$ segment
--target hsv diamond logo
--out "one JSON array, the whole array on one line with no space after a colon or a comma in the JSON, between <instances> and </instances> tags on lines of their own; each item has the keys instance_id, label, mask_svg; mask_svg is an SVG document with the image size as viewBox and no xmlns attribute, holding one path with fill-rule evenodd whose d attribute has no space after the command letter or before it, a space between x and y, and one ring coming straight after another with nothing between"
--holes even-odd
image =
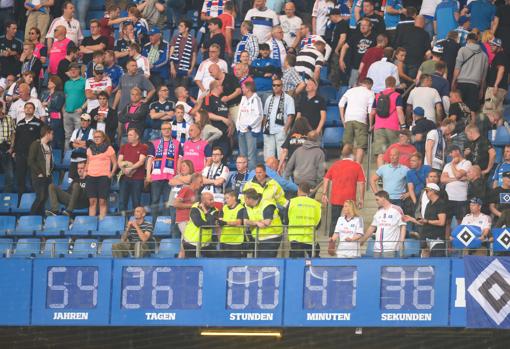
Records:
<instances>
[{"instance_id":1,"label":"hsv diamond logo","mask_svg":"<svg viewBox=\"0 0 510 349\"><path fill-rule=\"evenodd\" d=\"M500 193L500 204L506 204L510 203L510 193Z\"/></svg>"},{"instance_id":2,"label":"hsv diamond logo","mask_svg":"<svg viewBox=\"0 0 510 349\"><path fill-rule=\"evenodd\" d=\"M499 326L504 321L510 313L510 274L500 261L495 259L473 280L468 289L469 293L491 319Z\"/></svg>"},{"instance_id":3,"label":"hsv diamond logo","mask_svg":"<svg viewBox=\"0 0 510 349\"><path fill-rule=\"evenodd\" d=\"M506 249L508 250L510 247L510 233L506 228L499 236L497 239L497 242Z\"/></svg>"},{"instance_id":4,"label":"hsv diamond logo","mask_svg":"<svg viewBox=\"0 0 510 349\"><path fill-rule=\"evenodd\" d=\"M466 227L464 227L458 234L457 236L460 241L467 247L468 247L471 242L476 238L475 234L472 232Z\"/></svg>"}]
</instances>

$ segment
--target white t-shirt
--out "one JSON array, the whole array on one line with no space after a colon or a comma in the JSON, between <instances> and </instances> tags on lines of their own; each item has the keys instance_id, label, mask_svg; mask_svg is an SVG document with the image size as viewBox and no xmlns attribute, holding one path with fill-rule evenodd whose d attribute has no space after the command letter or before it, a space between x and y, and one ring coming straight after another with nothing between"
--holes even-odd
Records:
<instances>
[{"instance_id":1,"label":"white t-shirt","mask_svg":"<svg viewBox=\"0 0 510 349\"><path fill-rule=\"evenodd\" d=\"M329 19L329 13L330 9L336 5L332 2L327 0L316 0L313 7L312 13L312 17L316 17L316 24L315 33L322 36L325 35L327 23Z\"/></svg>"},{"instance_id":2,"label":"white t-shirt","mask_svg":"<svg viewBox=\"0 0 510 349\"><path fill-rule=\"evenodd\" d=\"M347 238L353 238L364 234L364 226L362 217L354 217L348 221L344 216L340 216L338 220L334 231L339 237L339 243L336 252L337 257L342 258L351 258L360 256L359 243L358 241L352 241L350 242L344 240Z\"/></svg>"},{"instance_id":3,"label":"white t-shirt","mask_svg":"<svg viewBox=\"0 0 510 349\"><path fill-rule=\"evenodd\" d=\"M462 220L461 224L464 225L471 225L480 227L481 230L490 229L491 227L491 217L485 214L481 213L477 216L472 215L474 214L468 213Z\"/></svg>"},{"instance_id":4,"label":"white t-shirt","mask_svg":"<svg viewBox=\"0 0 510 349\"><path fill-rule=\"evenodd\" d=\"M135 60L137 64L138 69L147 77L150 77L150 64L148 58L140 54L137 57Z\"/></svg>"},{"instance_id":5,"label":"white t-shirt","mask_svg":"<svg viewBox=\"0 0 510 349\"><path fill-rule=\"evenodd\" d=\"M345 121L357 121L362 123L367 124L367 118L371 111L375 96L373 91L370 90L363 86L359 86L350 89L345 92L340 100L338 104L339 108L343 107L347 104L345 111Z\"/></svg>"},{"instance_id":6,"label":"white t-shirt","mask_svg":"<svg viewBox=\"0 0 510 349\"><path fill-rule=\"evenodd\" d=\"M382 60L376 62L370 65L367 73L367 77L372 79L373 83L372 90L376 93L381 92L386 89L385 83L385 79L389 76L393 76L395 78L397 87L400 84L399 75L397 66L394 63L388 62L386 58L382 58Z\"/></svg>"},{"instance_id":7,"label":"white t-shirt","mask_svg":"<svg viewBox=\"0 0 510 349\"><path fill-rule=\"evenodd\" d=\"M220 2L219 0L212 0L211 3L209 10L209 14L208 15L212 17L218 17L221 11L222 13L223 11L223 5L220 6ZM207 14L207 6L209 2L208 0L204 0L204 1L201 12ZM221 1L222 4L224 2L222 1ZM227 2L226 0L225 3Z\"/></svg>"},{"instance_id":8,"label":"white t-shirt","mask_svg":"<svg viewBox=\"0 0 510 349\"><path fill-rule=\"evenodd\" d=\"M439 135L437 129L436 130L432 130L428 132L426 139L426 142L430 140L432 140L434 143L432 150L432 163L431 165L425 156L424 164L430 166L434 169L438 170L442 170L444 162L444 157L446 154L446 145L444 137L443 140L443 150L444 148L443 156L442 158L438 158L435 156L437 149L439 141Z\"/></svg>"},{"instance_id":9,"label":"white t-shirt","mask_svg":"<svg viewBox=\"0 0 510 349\"><path fill-rule=\"evenodd\" d=\"M277 14L272 10L267 8L263 11L261 11L256 8L251 8L247 13L244 20L250 20L253 24L253 33L257 38L260 43L269 41L271 37L271 32L273 27L279 24L279 19Z\"/></svg>"},{"instance_id":10,"label":"white t-shirt","mask_svg":"<svg viewBox=\"0 0 510 349\"><path fill-rule=\"evenodd\" d=\"M86 80L85 89L86 90L90 90L93 92L97 92L106 91L108 87L112 87L112 83L110 78L108 76L104 76L100 81L96 81L94 77L90 78ZM99 102L98 99L87 99L87 113L90 113L91 111L99 106Z\"/></svg>"},{"instance_id":11,"label":"white t-shirt","mask_svg":"<svg viewBox=\"0 0 510 349\"><path fill-rule=\"evenodd\" d=\"M467 179L463 180L456 180L445 185L445 189L448 195L450 201L467 201L468 183ZM470 161L464 159L457 164L456 167L459 170L463 170L467 172L471 167L472 165ZM443 173L447 173L450 178L455 178L453 171L451 162L446 164L443 170Z\"/></svg>"},{"instance_id":12,"label":"white t-shirt","mask_svg":"<svg viewBox=\"0 0 510 349\"><path fill-rule=\"evenodd\" d=\"M407 103L412 105L413 109L417 107L422 107L425 112L425 118L426 118L436 123L436 116L435 107L437 103L441 103L441 98L439 94L436 89L429 87L416 87L410 92Z\"/></svg>"},{"instance_id":13,"label":"white t-shirt","mask_svg":"<svg viewBox=\"0 0 510 349\"><path fill-rule=\"evenodd\" d=\"M419 14L421 15L425 15L429 16L434 17L436 8L437 6L442 0L423 0L422 2L421 9Z\"/></svg>"},{"instance_id":14,"label":"white t-shirt","mask_svg":"<svg viewBox=\"0 0 510 349\"><path fill-rule=\"evenodd\" d=\"M201 63L194 78L195 82L197 80L201 81L205 89L208 90L211 82L215 79L209 74L209 67L215 63L208 59ZM221 59L216 63L219 67L224 73L228 73L228 68L227 64L224 60ZM199 91L198 98L206 92Z\"/></svg>"},{"instance_id":15,"label":"white t-shirt","mask_svg":"<svg viewBox=\"0 0 510 349\"><path fill-rule=\"evenodd\" d=\"M66 37L71 40L77 45L81 42L84 38L80 24L77 19L73 18L68 22L64 17L59 17L54 19L49 28L47 32L46 38L54 39L54 31L57 26L63 26L67 29Z\"/></svg>"},{"instance_id":16,"label":"white t-shirt","mask_svg":"<svg viewBox=\"0 0 510 349\"><path fill-rule=\"evenodd\" d=\"M374 216L371 226L376 227L375 237L374 252L384 252L399 251L400 227L407 224L402 220L403 216L403 213L400 207L393 205L387 209L380 208Z\"/></svg>"},{"instance_id":17,"label":"white t-shirt","mask_svg":"<svg viewBox=\"0 0 510 349\"><path fill-rule=\"evenodd\" d=\"M42 121L42 117L47 116L47 114L40 100L36 98L31 98L27 101L23 101L20 97L16 102L12 103L8 113L8 115L15 119L16 124L21 120L25 118L24 107L27 102L31 102L35 105L35 109L34 116Z\"/></svg>"},{"instance_id":18,"label":"white t-shirt","mask_svg":"<svg viewBox=\"0 0 510 349\"><path fill-rule=\"evenodd\" d=\"M284 33L284 40L289 48L293 43L296 38L301 25L303 23L301 18L297 16L289 17L285 15L281 15L279 18L280 24Z\"/></svg>"}]
</instances>

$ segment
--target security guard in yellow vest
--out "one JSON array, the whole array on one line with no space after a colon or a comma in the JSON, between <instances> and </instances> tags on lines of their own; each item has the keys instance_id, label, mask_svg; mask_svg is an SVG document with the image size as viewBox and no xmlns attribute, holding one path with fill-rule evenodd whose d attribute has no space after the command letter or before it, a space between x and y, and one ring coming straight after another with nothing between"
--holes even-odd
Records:
<instances>
[{"instance_id":1,"label":"security guard in yellow vest","mask_svg":"<svg viewBox=\"0 0 510 349\"><path fill-rule=\"evenodd\" d=\"M237 193L233 191L227 191L225 194L225 204L222 209L222 217L219 221L219 223L222 227L220 238L221 257L240 258L244 256L243 244L245 239L245 231L244 220L246 213L244 206L237 201Z\"/></svg>"},{"instance_id":2,"label":"security guard in yellow vest","mask_svg":"<svg viewBox=\"0 0 510 349\"><path fill-rule=\"evenodd\" d=\"M200 227L205 226L210 226L215 225L218 217L218 213L214 206L214 198L212 193L207 192L202 194L200 203L193 204L190 211L190 219L185 229L183 236L183 246L185 254L185 257L196 257L196 249L201 241L201 257L211 257L214 250L213 243L213 228L202 228L200 240Z\"/></svg>"},{"instance_id":3,"label":"security guard in yellow vest","mask_svg":"<svg viewBox=\"0 0 510 349\"><path fill-rule=\"evenodd\" d=\"M266 170L264 164L258 164L255 169L255 177L244 185L243 191L250 189L254 189L257 193L261 194L263 200L272 202L277 205L284 207L287 205L287 201L285 197L285 193L280 185L273 179L267 176ZM241 197L241 202L244 202L244 196Z\"/></svg>"},{"instance_id":4,"label":"security guard in yellow vest","mask_svg":"<svg viewBox=\"0 0 510 349\"><path fill-rule=\"evenodd\" d=\"M245 224L251 227L251 233L257 242L256 245L256 257L267 258L276 258L279 247L281 243L283 231L282 222L277 208L274 202L263 200L261 195L253 188L244 191L245 204L246 208L247 220L245 220Z\"/></svg>"},{"instance_id":5,"label":"security guard in yellow vest","mask_svg":"<svg viewBox=\"0 0 510 349\"><path fill-rule=\"evenodd\" d=\"M312 258L312 249L315 231L321 220L321 204L308 196L312 187L306 182L302 182L298 188L298 196L290 200L288 208L288 237L291 244L290 258L307 257Z\"/></svg>"}]
</instances>

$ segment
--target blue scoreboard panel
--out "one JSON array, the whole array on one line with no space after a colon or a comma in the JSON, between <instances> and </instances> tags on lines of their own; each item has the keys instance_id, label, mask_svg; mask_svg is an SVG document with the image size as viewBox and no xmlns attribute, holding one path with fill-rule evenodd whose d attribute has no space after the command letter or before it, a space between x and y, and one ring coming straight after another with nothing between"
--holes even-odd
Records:
<instances>
[{"instance_id":1,"label":"blue scoreboard panel","mask_svg":"<svg viewBox=\"0 0 510 349\"><path fill-rule=\"evenodd\" d=\"M112 297L111 324L116 325L223 326L282 326L282 321L284 274L284 260L233 260L217 259L195 260L126 260L114 260Z\"/></svg>"},{"instance_id":2,"label":"blue scoreboard panel","mask_svg":"<svg viewBox=\"0 0 510 349\"><path fill-rule=\"evenodd\" d=\"M82 260L72 259L37 259L33 262L34 273L32 311L32 324L37 325L105 325L109 324L111 277L111 259L86 259Z\"/></svg>"},{"instance_id":3,"label":"blue scoreboard panel","mask_svg":"<svg viewBox=\"0 0 510 349\"><path fill-rule=\"evenodd\" d=\"M0 264L0 325L29 325L30 321L30 310L32 281L32 263L30 260L12 259L3 259Z\"/></svg>"},{"instance_id":4,"label":"blue scoreboard panel","mask_svg":"<svg viewBox=\"0 0 510 349\"><path fill-rule=\"evenodd\" d=\"M287 260L285 289L293 292L286 292L284 322L284 326L373 326L388 327L392 326L425 327L448 326L449 299L450 261L446 259L414 260L390 259L353 260L322 259L309 261L301 260Z\"/></svg>"}]
</instances>

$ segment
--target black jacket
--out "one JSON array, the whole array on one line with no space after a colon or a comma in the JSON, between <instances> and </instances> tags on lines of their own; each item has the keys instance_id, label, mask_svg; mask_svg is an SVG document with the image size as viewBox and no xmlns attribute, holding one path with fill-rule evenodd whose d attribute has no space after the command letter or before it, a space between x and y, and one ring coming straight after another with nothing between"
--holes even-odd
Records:
<instances>
[{"instance_id":1,"label":"black jacket","mask_svg":"<svg viewBox=\"0 0 510 349\"><path fill-rule=\"evenodd\" d=\"M44 155L43 148L41 144L41 140L40 139L33 142L30 147L28 157L28 164L30 168L32 177L35 178L41 176L46 177L46 159ZM50 174L52 173L54 166L53 156L51 156ZM52 154L52 149L49 143L49 150Z\"/></svg>"},{"instance_id":2,"label":"black jacket","mask_svg":"<svg viewBox=\"0 0 510 349\"><path fill-rule=\"evenodd\" d=\"M139 132L140 137L142 138L145 127L146 120L149 116L149 108L147 104L143 103L140 106L134 113L129 113L129 110L132 104L130 103L119 112L119 121L122 125L123 134L126 129L124 126L127 122L128 126L127 129L132 128L136 128Z\"/></svg>"}]
</instances>

